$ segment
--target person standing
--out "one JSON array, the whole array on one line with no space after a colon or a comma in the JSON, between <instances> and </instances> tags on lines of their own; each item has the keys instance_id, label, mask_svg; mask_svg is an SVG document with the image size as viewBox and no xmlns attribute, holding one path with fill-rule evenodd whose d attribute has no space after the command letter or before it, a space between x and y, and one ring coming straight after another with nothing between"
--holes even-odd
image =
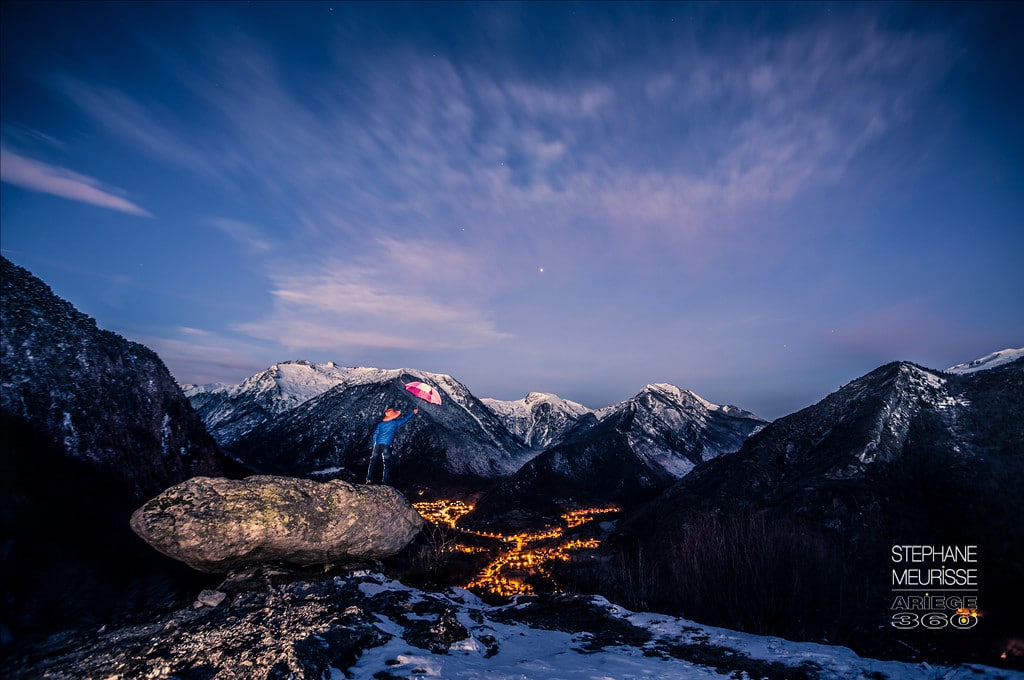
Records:
<instances>
[{"instance_id":1,"label":"person standing","mask_svg":"<svg viewBox=\"0 0 1024 680\"><path fill-rule=\"evenodd\" d=\"M397 429L411 419L418 412L418 408L414 408L412 412L401 419L401 411L394 408L386 408L381 422L376 426L373 437L373 447L366 477L366 484L372 484L375 476L377 464L379 459L382 469L381 484L388 484L388 463Z\"/></svg>"}]
</instances>

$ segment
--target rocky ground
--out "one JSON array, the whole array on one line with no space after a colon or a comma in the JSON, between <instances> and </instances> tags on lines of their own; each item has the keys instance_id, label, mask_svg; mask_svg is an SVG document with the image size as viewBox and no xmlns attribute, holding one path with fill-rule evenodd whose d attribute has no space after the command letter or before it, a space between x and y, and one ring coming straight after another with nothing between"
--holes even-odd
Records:
<instances>
[{"instance_id":1,"label":"rocky ground","mask_svg":"<svg viewBox=\"0 0 1024 680\"><path fill-rule=\"evenodd\" d=\"M233 573L217 588L201 592L193 605L128 625L61 634L28 652L8 656L0 667L7 678L234 680L264 678L417 678L421 677L562 678L606 677L627 678L729 677L788 679L829 678L920 679L1021 678L1020 674L979 666L942 667L862 659L848 649L743 635L664 616L630 613L600 598L560 595L522 598L506 606L488 606L467 591L454 589L439 593L420 592L375 572L362 571L325 573L261 566Z\"/></svg>"}]
</instances>

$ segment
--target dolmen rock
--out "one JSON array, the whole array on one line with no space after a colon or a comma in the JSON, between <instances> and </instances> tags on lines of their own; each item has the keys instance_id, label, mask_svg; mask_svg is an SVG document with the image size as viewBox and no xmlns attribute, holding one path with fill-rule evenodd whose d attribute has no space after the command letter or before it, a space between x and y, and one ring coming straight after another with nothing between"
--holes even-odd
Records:
<instances>
[{"instance_id":1,"label":"dolmen rock","mask_svg":"<svg viewBox=\"0 0 1024 680\"><path fill-rule=\"evenodd\" d=\"M273 562L302 566L323 564L370 562L398 553L415 538L425 522L401 492L384 485L358 486L339 480L324 482L277 476L254 476L239 480L198 476L169 488L136 510L129 521L133 530L153 548L202 572L224 573L239 565Z\"/></svg>"}]
</instances>

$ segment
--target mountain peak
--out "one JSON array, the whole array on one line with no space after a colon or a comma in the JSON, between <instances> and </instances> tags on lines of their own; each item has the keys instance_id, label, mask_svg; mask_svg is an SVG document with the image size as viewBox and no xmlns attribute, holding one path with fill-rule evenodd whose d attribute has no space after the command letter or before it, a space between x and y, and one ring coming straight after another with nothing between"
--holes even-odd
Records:
<instances>
[{"instance_id":1,"label":"mountain peak","mask_svg":"<svg viewBox=\"0 0 1024 680\"><path fill-rule=\"evenodd\" d=\"M699 405L705 409L711 411L720 410L722 407L709 401L692 391L684 389L669 383L653 383L645 386L633 399L640 398L649 394L665 397L677 403L693 403Z\"/></svg>"},{"instance_id":2,"label":"mountain peak","mask_svg":"<svg viewBox=\"0 0 1024 680\"><path fill-rule=\"evenodd\" d=\"M227 389L241 392L254 390L259 391L274 391L294 403L302 402L331 388L343 381L356 369L340 367L332 362L325 364L317 364L304 360L293 360L274 364L263 371L248 378L239 385Z\"/></svg>"},{"instance_id":3,"label":"mountain peak","mask_svg":"<svg viewBox=\"0 0 1024 680\"><path fill-rule=\"evenodd\" d=\"M526 446L536 449L545 448L558 440L578 423L580 418L593 411L582 405L562 398L555 394L540 392L530 392L522 399L509 401L485 398L480 401L501 419L508 430L524 442Z\"/></svg>"},{"instance_id":4,"label":"mountain peak","mask_svg":"<svg viewBox=\"0 0 1024 680\"><path fill-rule=\"evenodd\" d=\"M1024 357L1024 348L1010 348L995 352L978 359L965 363L956 365L946 369L946 373L963 374L967 374L990 369L1002 365L1016 361Z\"/></svg>"}]
</instances>

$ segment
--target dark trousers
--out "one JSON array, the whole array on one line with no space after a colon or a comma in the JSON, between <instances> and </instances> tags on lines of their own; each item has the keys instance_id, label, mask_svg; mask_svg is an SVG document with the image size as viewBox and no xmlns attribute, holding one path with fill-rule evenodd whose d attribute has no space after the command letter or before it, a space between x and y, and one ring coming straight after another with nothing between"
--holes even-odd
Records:
<instances>
[{"instance_id":1,"label":"dark trousers","mask_svg":"<svg viewBox=\"0 0 1024 680\"><path fill-rule=\"evenodd\" d=\"M366 479L367 483L372 483L375 476L378 460L382 468L382 474L381 481L384 485L388 483L388 468L387 464L393 446L385 444L374 444L369 463Z\"/></svg>"}]
</instances>

